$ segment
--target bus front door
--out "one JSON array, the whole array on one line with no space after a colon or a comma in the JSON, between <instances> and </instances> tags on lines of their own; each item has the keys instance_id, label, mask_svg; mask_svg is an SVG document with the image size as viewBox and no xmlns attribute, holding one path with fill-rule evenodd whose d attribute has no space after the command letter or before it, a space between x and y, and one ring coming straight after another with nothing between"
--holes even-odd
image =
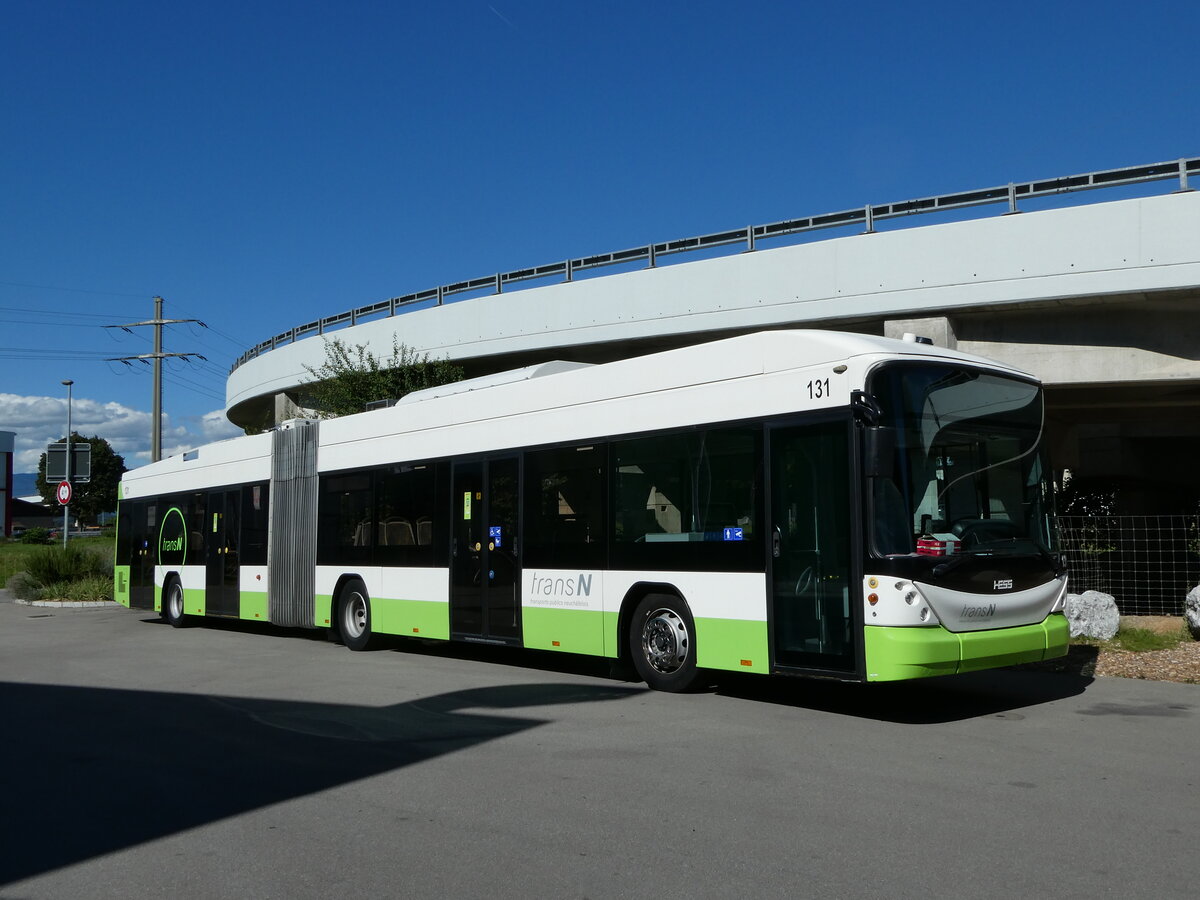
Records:
<instances>
[{"instance_id":1,"label":"bus front door","mask_svg":"<svg viewBox=\"0 0 1200 900\"><path fill-rule=\"evenodd\" d=\"M784 667L826 670L852 670L856 664L853 620L850 609L851 559L851 505L848 425L843 420L770 430L770 504L769 599L775 664Z\"/></svg>"},{"instance_id":2,"label":"bus front door","mask_svg":"<svg viewBox=\"0 0 1200 900\"><path fill-rule=\"evenodd\" d=\"M456 637L505 643L516 643L520 638L519 595L520 572L517 537L517 514L519 466L515 457L455 463L452 490L453 518L451 573L451 633Z\"/></svg>"},{"instance_id":3,"label":"bus front door","mask_svg":"<svg viewBox=\"0 0 1200 900\"><path fill-rule=\"evenodd\" d=\"M158 537L157 504L153 501L131 501L129 518L130 536L129 546L130 584L130 608L153 610L155 603L154 567L157 559Z\"/></svg>"}]
</instances>

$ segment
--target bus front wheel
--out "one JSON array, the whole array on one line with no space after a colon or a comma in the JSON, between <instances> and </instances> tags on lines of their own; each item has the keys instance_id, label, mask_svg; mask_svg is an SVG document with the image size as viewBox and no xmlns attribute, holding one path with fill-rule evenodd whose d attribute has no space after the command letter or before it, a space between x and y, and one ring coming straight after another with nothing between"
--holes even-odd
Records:
<instances>
[{"instance_id":1,"label":"bus front wheel","mask_svg":"<svg viewBox=\"0 0 1200 900\"><path fill-rule=\"evenodd\" d=\"M629 632L629 646L631 658L638 673L652 689L667 692L684 692L695 686L699 675L696 664L695 629L691 614L683 600L672 595L649 595L640 601L633 615Z\"/></svg>"},{"instance_id":2,"label":"bus front wheel","mask_svg":"<svg viewBox=\"0 0 1200 900\"><path fill-rule=\"evenodd\" d=\"M370 601L364 583L359 579L352 579L345 584L339 596L338 617L338 625L342 640L346 647L354 651L366 650L371 646L373 637L371 626Z\"/></svg>"}]
</instances>

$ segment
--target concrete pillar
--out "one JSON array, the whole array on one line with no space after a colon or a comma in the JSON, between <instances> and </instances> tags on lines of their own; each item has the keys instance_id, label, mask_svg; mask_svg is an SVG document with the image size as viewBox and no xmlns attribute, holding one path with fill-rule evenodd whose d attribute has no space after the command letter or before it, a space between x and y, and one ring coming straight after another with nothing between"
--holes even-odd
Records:
<instances>
[{"instance_id":1,"label":"concrete pillar","mask_svg":"<svg viewBox=\"0 0 1200 900\"><path fill-rule=\"evenodd\" d=\"M274 396L274 409L273 424L277 425L285 421L303 416L302 411L291 395L285 392L280 392Z\"/></svg>"},{"instance_id":2,"label":"concrete pillar","mask_svg":"<svg viewBox=\"0 0 1200 900\"><path fill-rule=\"evenodd\" d=\"M884 335L889 338L902 339L905 333L911 333L921 337L929 337L935 346L953 350L957 348L957 340L953 325L949 317L936 317L884 320Z\"/></svg>"}]
</instances>

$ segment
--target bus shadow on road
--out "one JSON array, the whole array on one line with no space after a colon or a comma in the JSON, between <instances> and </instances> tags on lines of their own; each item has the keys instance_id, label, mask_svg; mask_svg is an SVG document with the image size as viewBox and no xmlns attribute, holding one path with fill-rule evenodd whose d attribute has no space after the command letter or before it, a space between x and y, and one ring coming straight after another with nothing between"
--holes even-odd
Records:
<instances>
[{"instance_id":1,"label":"bus shadow on road","mask_svg":"<svg viewBox=\"0 0 1200 900\"><path fill-rule=\"evenodd\" d=\"M0 683L0 702L12 737L0 743L0 764L9 775L4 798L4 851L0 856L0 885L9 884L82 861L270 805L387 772L546 724L553 717L505 714L501 711L624 699L640 690L609 684L519 684L463 690L380 708L349 705L14 683Z\"/></svg>"},{"instance_id":2,"label":"bus shadow on road","mask_svg":"<svg viewBox=\"0 0 1200 900\"><path fill-rule=\"evenodd\" d=\"M1091 683L1096 654L1095 648L1073 646L1069 656L1049 662L901 682L864 684L809 677L769 676L713 671L707 688L714 693L755 702L771 703L903 724L933 724L1002 715L1017 715L1019 710L1078 695ZM473 643L419 640L381 635L379 652L393 652L601 679L610 683L633 680L632 669L607 658ZM287 628L232 620L207 619L204 628L258 635L269 634L282 638L327 639L325 630ZM646 690L640 682L634 690Z\"/></svg>"},{"instance_id":3,"label":"bus shadow on road","mask_svg":"<svg viewBox=\"0 0 1200 900\"><path fill-rule=\"evenodd\" d=\"M607 678L613 670L615 661L604 657L524 648L512 645L424 639L377 634L374 652L481 662L513 668ZM192 625L198 631L209 630L252 636L258 641L264 636L285 639L331 642L328 629L290 628L264 623L232 619L207 618ZM168 624L157 616L140 620L143 624L164 625ZM344 650L348 657L353 651Z\"/></svg>"},{"instance_id":4,"label":"bus shadow on road","mask_svg":"<svg viewBox=\"0 0 1200 900\"><path fill-rule=\"evenodd\" d=\"M755 702L771 703L902 724L924 725L1000 716L1018 717L1022 710L1081 694L1093 679L1087 675L1011 668L901 682L866 684L801 678L779 677L768 679L737 675L716 679L717 693Z\"/></svg>"}]
</instances>

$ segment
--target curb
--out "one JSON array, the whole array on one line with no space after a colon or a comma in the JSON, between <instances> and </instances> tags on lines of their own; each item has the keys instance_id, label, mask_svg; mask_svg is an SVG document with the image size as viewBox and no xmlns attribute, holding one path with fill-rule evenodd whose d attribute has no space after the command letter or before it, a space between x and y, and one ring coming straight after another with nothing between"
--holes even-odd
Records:
<instances>
[{"instance_id":1,"label":"curb","mask_svg":"<svg viewBox=\"0 0 1200 900\"><path fill-rule=\"evenodd\" d=\"M115 608L121 606L114 601L72 601L38 600L34 601L15 598L11 601L18 605L48 608Z\"/></svg>"}]
</instances>

